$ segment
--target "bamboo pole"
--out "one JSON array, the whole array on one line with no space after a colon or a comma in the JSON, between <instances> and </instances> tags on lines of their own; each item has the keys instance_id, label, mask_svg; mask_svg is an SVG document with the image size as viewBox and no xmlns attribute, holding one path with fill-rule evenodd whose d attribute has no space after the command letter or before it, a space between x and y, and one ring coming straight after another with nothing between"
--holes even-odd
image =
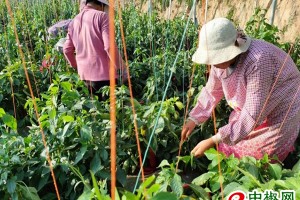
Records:
<instances>
[{"instance_id":1,"label":"bamboo pole","mask_svg":"<svg viewBox=\"0 0 300 200\"><path fill-rule=\"evenodd\" d=\"M109 51L111 60L110 61L109 75L110 77L110 119L111 125L110 134L110 143L111 165L111 200L115 200L116 194L115 195L116 189L116 101L115 90L116 86L115 75L115 62L114 62L116 57L115 46L115 39L114 18L114 0L109 0L109 29L110 47Z\"/></svg>"}]
</instances>

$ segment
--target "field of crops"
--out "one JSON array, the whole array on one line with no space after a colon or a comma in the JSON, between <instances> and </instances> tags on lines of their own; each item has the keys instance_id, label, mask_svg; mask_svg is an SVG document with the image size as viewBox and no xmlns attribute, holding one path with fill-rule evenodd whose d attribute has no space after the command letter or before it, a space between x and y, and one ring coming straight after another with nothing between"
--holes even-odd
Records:
<instances>
[{"instance_id":1,"label":"field of crops","mask_svg":"<svg viewBox=\"0 0 300 200\"><path fill-rule=\"evenodd\" d=\"M282 191L294 193L293 199L300 199L300 137L296 140L295 151L282 163L271 163L267 155L259 161L249 156L239 159L232 156L227 157L213 148L207 151L204 157L194 158L189 154L198 142L215 134L212 119L197 127L188 142L183 143L178 157L181 129L186 117L186 112L194 106L199 92L206 82L208 74L206 66L193 64L191 58L197 47L199 27L185 14L171 20L160 19L161 0L155 3L151 11L144 13L133 3L126 4L124 8L114 10L115 22L116 42L124 58L126 48L131 84L118 82L115 90L116 100L116 175L111 173L111 131L110 100L99 102L89 92L75 70L68 65L63 54L58 51L54 47L58 40L66 36L66 31L60 31L57 37L50 38L47 29L60 20L71 19L79 12L78 0L29 0L19 1L1 0L0 5L0 177L0 199L9 200L66 199L64 200L109 199L136 200L141 199L166 200L181 199L227 199L229 194L238 190L249 194L275 192L284 199ZM280 41L278 28L268 24L262 9L257 8L245 27L245 32L252 37L265 40L274 44L287 52L291 49L290 55L300 70L300 48L299 39L295 38L294 43L285 43ZM231 109L223 101L215 108L217 128L224 125L227 121ZM105 86L101 92L108 95L110 88ZM116 188L111 189L111 183L116 177ZM143 157L140 161L138 147ZM129 93L132 88L133 99ZM121 41L124 34L125 44Z\"/></svg>"}]
</instances>

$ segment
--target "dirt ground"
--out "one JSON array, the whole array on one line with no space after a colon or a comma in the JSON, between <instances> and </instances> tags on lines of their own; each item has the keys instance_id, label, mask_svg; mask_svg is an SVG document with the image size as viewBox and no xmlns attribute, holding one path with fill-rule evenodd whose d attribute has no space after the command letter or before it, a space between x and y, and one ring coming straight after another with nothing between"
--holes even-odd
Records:
<instances>
[{"instance_id":1,"label":"dirt ground","mask_svg":"<svg viewBox=\"0 0 300 200\"><path fill-rule=\"evenodd\" d=\"M239 23L240 27L243 27L253 14L256 7L259 7L268 10L265 17L270 21L272 14L272 0L256 0L252 1L248 0L244 1L240 0L210 0L207 7L206 22L216 17L225 17L233 13L234 21ZM290 42L294 42L296 37L300 37L300 0L277 0L276 8L274 15L274 20L273 24L283 31L280 35L282 41ZM162 11L162 17L168 18L179 17L183 16L190 11L185 3L177 4L178 0L170 0L171 4L163 13ZM205 6L205 0L198 0L196 8L196 16L201 25L204 21L205 11L202 7L202 1ZM145 12L149 9L149 0L144 0L144 3L142 7ZM124 0L125 3L132 2L132 0ZM157 1L151 0L152 4ZM141 0L137 0L136 2L141 2ZM182 0L182 2L186 2L186 0Z\"/></svg>"}]
</instances>

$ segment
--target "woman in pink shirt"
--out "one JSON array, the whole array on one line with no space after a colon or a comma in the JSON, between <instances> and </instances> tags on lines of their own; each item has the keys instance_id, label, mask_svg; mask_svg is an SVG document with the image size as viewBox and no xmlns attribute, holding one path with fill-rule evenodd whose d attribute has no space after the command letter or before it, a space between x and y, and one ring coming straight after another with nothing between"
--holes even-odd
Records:
<instances>
[{"instance_id":1,"label":"woman in pink shirt","mask_svg":"<svg viewBox=\"0 0 300 200\"><path fill-rule=\"evenodd\" d=\"M264 41L253 39L247 36L240 30L236 30L232 22L225 18L218 18L209 22L203 26L200 32L200 37L199 46L196 52L193 56L193 61L197 63L211 65L210 75L207 84L201 91L196 105L189 114L189 118L182 130L182 139L185 140L192 132L197 125L207 120L218 103L224 97L233 110L230 115L228 124L220 128L217 134L211 138L201 141L191 152L196 156L203 156L204 152L219 142L219 150L228 156L232 154L236 157L251 156L260 159L267 153L270 157L277 156L282 162L294 148L295 141L299 133L300 123L300 73L295 64L289 55L277 47Z\"/></svg>"},{"instance_id":2,"label":"woman in pink shirt","mask_svg":"<svg viewBox=\"0 0 300 200\"><path fill-rule=\"evenodd\" d=\"M116 69L116 78L117 76L117 70L122 69L123 63L117 47L115 47L116 53L116 60L112 61L110 58L109 51L110 46L109 41L109 21L107 13L105 11L108 6L108 2L105 0L87 0L86 5L74 19L68 29L68 33L66 41L63 48L64 54L67 60L72 67L77 69L80 79L84 81L92 95L99 91L104 86L109 85L109 70L110 62L114 62ZM104 97L98 93L98 100L104 100Z\"/></svg>"}]
</instances>

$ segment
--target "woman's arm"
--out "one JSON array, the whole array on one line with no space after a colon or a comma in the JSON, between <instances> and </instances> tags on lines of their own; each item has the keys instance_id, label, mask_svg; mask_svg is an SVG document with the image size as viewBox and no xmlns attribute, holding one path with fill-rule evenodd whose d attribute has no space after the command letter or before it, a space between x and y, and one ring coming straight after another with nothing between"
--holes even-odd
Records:
<instances>
[{"instance_id":1,"label":"woman's arm","mask_svg":"<svg viewBox=\"0 0 300 200\"><path fill-rule=\"evenodd\" d=\"M219 78L217 75L214 67L212 67L211 70L208 81L206 85L201 91L196 105L189 114L190 119L194 121L197 125L198 124L205 122L209 117L210 119L213 110L220 101L224 96L223 90L222 88L222 84Z\"/></svg>"}]
</instances>

